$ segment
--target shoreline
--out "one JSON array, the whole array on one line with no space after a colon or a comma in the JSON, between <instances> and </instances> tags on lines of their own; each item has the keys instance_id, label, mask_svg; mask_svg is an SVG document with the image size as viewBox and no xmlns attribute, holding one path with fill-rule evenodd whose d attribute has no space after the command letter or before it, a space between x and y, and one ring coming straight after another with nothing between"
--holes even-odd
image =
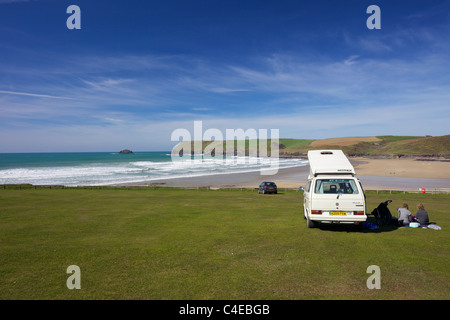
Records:
<instances>
[{"instance_id":1,"label":"shoreline","mask_svg":"<svg viewBox=\"0 0 450 320\"><path fill-rule=\"evenodd\" d=\"M417 190L422 188L450 192L450 160L439 158L406 157L396 158L360 157L348 157L355 169L357 178L359 178L364 188L368 190ZM203 172L204 175L181 177L164 177L154 178L150 176L146 181L144 177L133 182L113 181L106 183L92 182L92 184L80 184L75 186L84 187L94 186L127 187L141 186L146 187L164 187L209 188L213 189L226 188L256 188L264 181L274 181L279 188L297 189L305 186L309 173L309 164L301 165L296 165L289 167L279 168L275 174L264 175L259 168L254 171L241 171L230 173ZM43 185L50 186L57 186L62 185L50 180Z\"/></svg>"},{"instance_id":2,"label":"shoreline","mask_svg":"<svg viewBox=\"0 0 450 320\"><path fill-rule=\"evenodd\" d=\"M418 161L414 159L380 159L362 158L349 158L355 168L357 177L359 178L365 189L381 189L418 190L419 188L434 189L450 189L450 162L426 161ZM111 186L144 186L175 187L224 188L257 188L262 181L272 181L277 184L279 188L295 188L304 187L309 173L309 165L286 168L280 168L276 174L272 175L262 175L259 170L254 172L235 173L207 175L195 177L161 179L141 182L112 184Z\"/></svg>"}]
</instances>

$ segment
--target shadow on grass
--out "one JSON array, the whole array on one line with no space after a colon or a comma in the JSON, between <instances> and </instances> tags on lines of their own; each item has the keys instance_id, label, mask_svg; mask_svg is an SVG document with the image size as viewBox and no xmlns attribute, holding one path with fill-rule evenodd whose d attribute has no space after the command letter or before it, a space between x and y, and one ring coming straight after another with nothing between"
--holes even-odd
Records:
<instances>
[{"instance_id":1,"label":"shadow on grass","mask_svg":"<svg viewBox=\"0 0 450 320\"><path fill-rule=\"evenodd\" d=\"M356 225L334 224L321 224L318 228L324 231L347 232L371 233L379 233L395 231L399 228L397 225L391 224L382 225L375 229L364 228L364 225ZM375 223L375 219L374 221L370 216L366 222Z\"/></svg>"},{"instance_id":2,"label":"shadow on grass","mask_svg":"<svg viewBox=\"0 0 450 320\"><path fill-rule=\"evenodd\" d=\"M265 194L261 193L257 193L259 194L267 196L271 196L284 195L285 193L286 192L282 192L278 191L277 193L267 193Z\"/></svg>"}]
</instances>

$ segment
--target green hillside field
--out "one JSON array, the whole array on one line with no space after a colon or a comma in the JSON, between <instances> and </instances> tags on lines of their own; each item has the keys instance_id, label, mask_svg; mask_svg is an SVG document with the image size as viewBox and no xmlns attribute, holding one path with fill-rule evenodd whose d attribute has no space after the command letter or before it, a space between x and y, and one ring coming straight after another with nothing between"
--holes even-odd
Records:
<instances>
[{"instance_id":1,"label":"green hillside field","mask_svg":"<svg viewBox=\"0 0 450 320\"><path fill-rule=\"evenodd\" d=\"M297 139L279 138L279 155L283 157L294 157L299 156L303 157L307 154L308 150L321 149L342 149L349 156L394 156L398 157L405 156L448 157L450 157L450 135L438 136L399 136L385 135L387 136L365 137L347 137L317 140L318 139ZM259 149L259 141L250 140L246 140L241 142L244 147L241 151L248 155L250 142L253 141ZM202 151L207 149L209 154L212 150L216 151L212 146L213 141L202 141ZM221 151L225 154L227 150L227 142L224 141L221 145ZM266 142L268 155L271 151L272 142L270 139ZM234 141L234 153L238 155L238 142ZM190 142L190 147L191 153L194 149L194 142ZM187 146L189 142L182 142L180 149L183 149L182 145ZM232 141L228 145L233 145Z\"/></svg>"}]
</instances>

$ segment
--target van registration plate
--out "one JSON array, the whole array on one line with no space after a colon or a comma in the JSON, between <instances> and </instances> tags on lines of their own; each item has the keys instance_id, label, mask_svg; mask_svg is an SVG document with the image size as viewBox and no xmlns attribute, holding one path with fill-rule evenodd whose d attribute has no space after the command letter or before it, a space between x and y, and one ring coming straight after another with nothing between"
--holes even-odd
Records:
<instances>
[{"instance_id":1,"label":"van registration plate","mask_svg":"<svg viewBox=\"0 0 450 320\"><path fill-rule=\"evenodd\" d=\"M332 211L331 210L330 215L335 216L345 216L347 215L346 212L336 211Z\"/></svg>"}]
</instances>

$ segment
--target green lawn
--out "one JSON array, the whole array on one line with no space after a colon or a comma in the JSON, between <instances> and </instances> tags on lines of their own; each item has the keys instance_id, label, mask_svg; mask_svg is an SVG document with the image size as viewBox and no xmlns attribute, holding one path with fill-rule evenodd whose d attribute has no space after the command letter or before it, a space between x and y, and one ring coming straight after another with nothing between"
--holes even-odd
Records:
<instances>
[{"instance_id":1,"label":"green lawn","mask_svg":"<svg viewBox=\"0 0 450 320\"><path fill-rule=\"evenodd\" d=\"M339 227L308 229L302 216L301 193L288 190L277 195L260 195L254 190L241 190L115 189L57 189L40 188L21 190L0 189L0 299L450 299L450 263L450 195L367 193L368 207L370 211L382 201L392 199L391 212L405 201L412 206L422 201L433 220L441 226L442 230L403 228L396 229L387 227L376 231ZM381 290L369 290L366 286L367 275L366 270L369 265L378 265L381 270ZM81 290L68 290L66 268L75 264L81 268Z\"/></svg>"}]
</instances>

